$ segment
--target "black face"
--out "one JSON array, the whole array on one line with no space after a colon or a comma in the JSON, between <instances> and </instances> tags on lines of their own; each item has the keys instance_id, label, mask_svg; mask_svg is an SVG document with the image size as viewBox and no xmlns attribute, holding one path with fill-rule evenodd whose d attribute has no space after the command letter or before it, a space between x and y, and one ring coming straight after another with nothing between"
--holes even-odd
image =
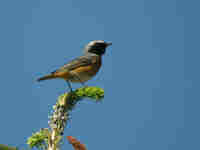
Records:
<instances>
[{"instance_id":1,"label":"black face","mask_svg":"<svg viewBox=\"0 0 200 150\"><path fill-rule=\"evenodd\" d=\"M88 50L88 52L93 53L99 55L103 55L105 53L106 49L110 44L111 46L111 43L101 42L94 42L93 44L89 45Z\"/></svg>"}]
</instances>

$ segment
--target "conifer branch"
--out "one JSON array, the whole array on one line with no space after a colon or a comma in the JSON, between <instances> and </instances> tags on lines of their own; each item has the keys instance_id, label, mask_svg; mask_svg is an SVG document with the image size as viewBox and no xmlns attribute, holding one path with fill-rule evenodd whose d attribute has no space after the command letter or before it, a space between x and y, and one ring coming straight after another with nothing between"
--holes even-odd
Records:
<instances>
[{"instance_id":1,"label":"conifer branch","mask_svg":"<svg viewBox=\"0 0 200 150\"><path fill-rule=\"evenodd\" d=\"M40 131L35 133L30 137L28 138L27 143L31 148L35 147L39 149L46 150L60 150L60 143L62 139L65 127L70 116L70 112L75 108L76 104L85 98L89 98L94 101L97 102L101 101L104 96L104 90L100 88L96 87L85 87L77 89L75 91L67 93L62 94L58 99L56 104L53 107L53 114L48 118L50 118L49 123L50 128L41 129Z\"/></svg>"}]
</instances>

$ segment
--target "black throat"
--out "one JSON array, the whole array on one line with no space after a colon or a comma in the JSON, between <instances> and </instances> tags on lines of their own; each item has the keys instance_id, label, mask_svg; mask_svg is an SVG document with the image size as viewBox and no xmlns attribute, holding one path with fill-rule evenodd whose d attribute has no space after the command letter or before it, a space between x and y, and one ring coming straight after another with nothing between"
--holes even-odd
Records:
<instances>
[{"instance_id":1,"label":"black throat","mask_svg":"<svg viewBox=\"0 0 200 150\"><path fill-rule=\"evenodd\" d=\"M105 52L105 48L106 50L105 46L103 47L104 46L99 47L101 46L93 46L93 48L92 46L88 52L93 53L97 55L103 55Z\"/></svg>"}]
</instances>

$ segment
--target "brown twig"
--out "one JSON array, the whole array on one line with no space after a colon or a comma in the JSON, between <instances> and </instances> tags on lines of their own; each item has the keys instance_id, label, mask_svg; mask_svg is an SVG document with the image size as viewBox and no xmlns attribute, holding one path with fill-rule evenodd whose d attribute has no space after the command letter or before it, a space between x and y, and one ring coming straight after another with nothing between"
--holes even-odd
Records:
<instances>
[{"instance_id":1,"label":"brown twig","mask_svg":"<svg viewBox=\"0 0 200 150\"><path fill-rule=\"evenodd\" d=\"M75 138L71 136L67 136L67 140L68 140L71 145L72 143L72 145L74 149L75 150L87 150L86 146L83 144L79 142L81 141L79 141Z\"/></svg>"}]
</instances>

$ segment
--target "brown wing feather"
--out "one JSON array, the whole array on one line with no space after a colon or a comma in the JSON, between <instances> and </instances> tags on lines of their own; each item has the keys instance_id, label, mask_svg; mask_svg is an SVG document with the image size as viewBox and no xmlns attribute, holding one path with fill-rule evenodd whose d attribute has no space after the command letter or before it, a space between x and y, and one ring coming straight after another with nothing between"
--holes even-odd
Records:
<instances>
[{"instance_id":1,"label":"brown wing feather","mask_svg":"<svg viewBox=\"0 0 200 150\"><path fill-rule=\"evenodd\" d=\"M68 72L75 69L83 66L87 66L92 64L92 60L91 57L86 56L82 56L80 57L75 59L66 64L62 67L51 73L62 72L66 72L66 71Z\"/></svg>"},{"instance_id":2,"label":"brown wing feather","mask_svg":"<svg viewBox=\"0 0 200 150\"><path fill-rule=\"evenodd\" d=\"M49 79L58 78L63 78L67 80L71 76L70 74L71 70L73 72L79 73L78 74L82 72L87 72L92 75L96 74L97 70L96 70L97 68L92 65L96 63L96 59L92 59L92 56L82 56L80 57L75 59L66 64L62 67L58 69L50 74L40 78L37 80L40 81Z\"/></svg>"}]
</instances>

